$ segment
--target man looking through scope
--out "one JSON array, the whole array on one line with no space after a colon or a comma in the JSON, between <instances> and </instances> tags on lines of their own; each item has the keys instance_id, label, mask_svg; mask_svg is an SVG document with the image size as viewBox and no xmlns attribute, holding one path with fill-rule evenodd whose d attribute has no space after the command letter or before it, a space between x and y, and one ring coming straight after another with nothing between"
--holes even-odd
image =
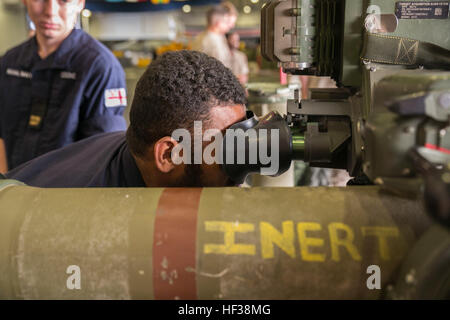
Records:
<instances>
[{"instance_id":1,"label":"man looking through scope","mask_svg":"<svg viewBox=\"0 0 450 320\"><path fill-rule=\"evenodd\" d=\"M194 121L203 121L203 130L216 129L222 131L245 118L245 91L230 70L217 60L202 53L193 51L179 51L166 53L152 62L138 82L130 112L130 126L127 132L108 133L96 136L44 155L25 164L6 174L7 178L19 180L31 186L44 187L198 187L234 185L218 164L174 164L171 157L171 152L179 142L175 141L171 136L172 132L180 127L193 131Z\"/></svg>"}]
</instances>

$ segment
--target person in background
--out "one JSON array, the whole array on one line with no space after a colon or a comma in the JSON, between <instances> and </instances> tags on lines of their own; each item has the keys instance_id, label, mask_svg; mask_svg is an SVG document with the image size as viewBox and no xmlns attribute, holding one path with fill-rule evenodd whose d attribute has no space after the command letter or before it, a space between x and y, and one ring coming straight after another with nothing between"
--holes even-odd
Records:
<instances>
[{"instance_id":1,"label":"person in background","mask_svg":"<svg viewBox=\"0 0 450 320\"><path fill-rule=\"evenodd\" d=\"M191 45L192 50L203 52L219 60L227 67L231 69L231 61L230 57L231 55L225 35L234 27L237 15L230 8L230 4L223 3L215 6L208 10L207 15L207 29L199 34L194 40Z\"/></svg>"},{"instance_id":2,"label":"person in background","mask_svg":"<svg viewBox=\"0 0 450 320\"><path fill-rule=\"evenodd\" d=\"M74 28L78 17L85 4L85 0L23 0L30 18L35 25L36 33L32 38L7 52L1 61L0 68L0 172L4 172L38 156L77 141L100 133L125 130L126 124L123 114L127 102L126 95L125 73L117 60L106 47L83 31Z\"/></svg>"},{"instance_id":3,"label":"person in background","mask_svg":"<svg viewBox=\"0 0 450 320\"><path fill-rule=\"evenodd\" d=\"M240 42L240 38L238 32L231 32L226 35L231 54L231 69L240 82L244 87L248 80L248 72L249 74L248 61L247 57L244 52L239 51Z\"/></svg>"},{"instance_id":4,"label":"person in background","mask_svg":"<svg viewBox=\"0 0 450 320\"><path fill-rule=\"evenodd\" d=\"M222 6L226 8L228 12L226 16L227 23L229 28L229 30L231 30L235 27L238 16L238 12L235 6L229 1L225 1L221 3Z\"/></svg>"}]
</instances>

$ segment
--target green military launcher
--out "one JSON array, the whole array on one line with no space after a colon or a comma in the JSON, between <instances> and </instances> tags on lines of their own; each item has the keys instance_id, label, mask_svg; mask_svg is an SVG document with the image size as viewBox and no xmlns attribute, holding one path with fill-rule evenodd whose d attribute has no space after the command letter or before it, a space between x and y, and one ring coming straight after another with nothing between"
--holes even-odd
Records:
<instances>
[{"instance_id":1,"label":"green military launcher","mask_svg":"<svg viewBox=\"0 0 450 320\"><path fill-rule=\"evenodd\" d=\"M279 188L155 189L44 189L14 185L5 180L0 187L0 298L7 299L379 299L392 294L402 264L418 241L427 231L431 223L424 210L415 200L403 199L385 192L376 186L345 188ZM380 267L381 290L369 289L367 282L371 274L366 271L373 265ZM80 289L71 288L70 280L74 266L79 269ZM434 280L431 290L421 293L426 297L436 297L444 293ZM417 272L414 280L419 284L424 274ZM437 245L432 251L439 255L441 249Z\"/></svg>"}]
</instances>

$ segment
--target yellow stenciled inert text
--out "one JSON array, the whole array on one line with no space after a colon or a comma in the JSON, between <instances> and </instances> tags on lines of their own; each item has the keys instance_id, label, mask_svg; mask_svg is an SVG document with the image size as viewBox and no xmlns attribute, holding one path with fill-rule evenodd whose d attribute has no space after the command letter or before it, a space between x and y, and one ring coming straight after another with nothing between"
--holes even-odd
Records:
<instances>
[{"instance_id":1,"label":"yellow stenciled inert text","mask_svg":"<svg viewBox=\"0 0 450 320\"><path fill-rule=\"evenodd\" d=\"M294 230L294 225L292 221L286 221L282 223L282 232L280 232L273 226L267 222L261 222L260 227L261 249L262 257L267 259L274 257L274 244L275 244L291 257L294 258L296 257L294 242L295 237Z\"/></svg>"},{"instance_id":2,"label":"yellow stenciled inert text","mask_svg":"<svg viewBox=\"0 0 450 320\"><path fill-rule=\"evenodd\" d=\"M205 221L205 230L213 232L222 232L224 235L224 244L204 244L204 254L223 254L228 255L232 254L251 255L255 255L256 250L255 245L251 244L235 244L235 233L245 233L249 232L254 231L254 225L249 223L230 222L220 221Z\"/></svg>"},{"instance_id":3,"label":"yellow stenciled inert text","mask_svg":"<svg viewBox=\"0 0 450 320\"><path fill-rule=\"evenodd\" d=\"M390 260L390 253L388 243L388 237L399 237L399 230L395 227L379 227L375 226L373 227L363 227L361 228L363 236L373 236L377 237L378 241L380 255L383 260Z\"/></svg>"},{"instance_id":4,"label":"yellow stenciled inert text","mask_svg":"<svg viewBox=\"0 0 450 320\"><path fill-rule=\"evenodd\" d=\"M340 222L332 222L324 226L317 222L296 222L288 220L274 225L265 221L257 223L248 223L225 221L204 221L204 227L206 232L222 233L223 241L215 243L204 243L203 248L203 254L236 255L255 255L259 244L262 259L271 259L279 254L286 255L294 260L299 256L303 261L314 262L323 262L327 259L338 262L349 258L358 262L362 259L359 247L363 248L363 241L375 241L370 239L377 239L378 247L378 256L383 260L391 260L390 248L394 241L398 241L400 236L398 228L394 226L364 226L354 229L348 225ZM240 236L240 241L235 240L238 234L247 234L245 243ZM355 235L355 230L360 233ZM259 235L257 232L259 226Z\"/></svg>"},{"instance_id":5,"label":"yellow stenciled inert text","mask_svg":"<svg viewBox=\"0 0 450 320\"><path fill-rule=\"evenodd\" d=\"M340 261L340 247L344 247L348 252L354 260L358 261L362 259L358 251L358 250L354 244L354 233L352 229L347 225L341 223L335 222L337 223L330 223L328 227L330 236L331 251L332 255L332 260L336 261ZM345 235L341 237L338 234L338 230Z\"/></svg>"},{"instance_id":6,"label":"yellow stenciled inert text","mask_svg":"<svg viewBox=\"0 0 450 320\"><path fill-rule=\"evenodd\" d=\"M314 261L321 262L325 261L325 254L321 253L311 253L310 250L311 247L324 247L324 239L318 238L308 237L306 233L308 231L320 231L322 228L319 223L304 223L298 223L297 227L299 240L300 249L301 255L303 260L308 261Z\"/></svg>"}]
</instances>

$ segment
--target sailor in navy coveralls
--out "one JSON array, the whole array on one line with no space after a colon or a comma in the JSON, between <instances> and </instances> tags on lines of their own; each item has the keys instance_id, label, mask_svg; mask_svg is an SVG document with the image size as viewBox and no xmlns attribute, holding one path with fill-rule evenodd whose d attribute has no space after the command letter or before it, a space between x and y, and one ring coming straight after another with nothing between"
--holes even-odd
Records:
<instances>
[{"instance_id":1,"label":"sailor in navy coveralls","mask_svg":"<svg viewBox=\"0 0 450 320\"><path fill-rule=\"evenodd\" d=\"M12 169L25 162L38 156L80 140L100 133L126 130L126 124L123 114L127 102L126 93L125 74L119 62L106 47L83 31L74 28L77 15L84 5L84 0L26 0L28 12L36 27L36 36L7 52L0 62L0 143L0 171L6 171L1 169L2 143L5 147L8 169ZM51 45L61 40L56 49Z\"/></svg>"}]
</instances>

